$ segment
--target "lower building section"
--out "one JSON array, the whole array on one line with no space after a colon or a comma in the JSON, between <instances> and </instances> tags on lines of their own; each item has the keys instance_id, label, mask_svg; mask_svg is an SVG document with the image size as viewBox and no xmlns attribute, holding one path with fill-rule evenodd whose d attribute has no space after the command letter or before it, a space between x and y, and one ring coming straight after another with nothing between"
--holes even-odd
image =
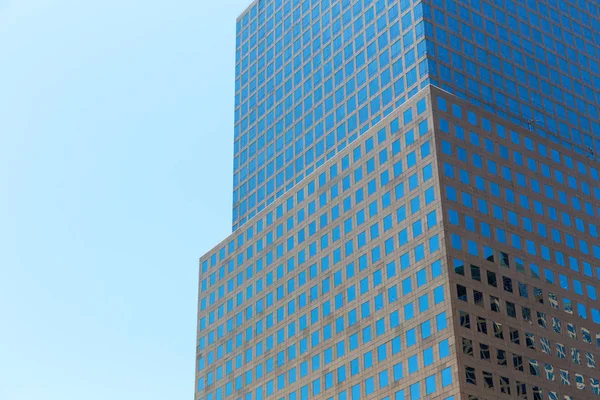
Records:
<instances>
[{"instance_id":1,"label":"lower building section","mask_svg":"<svg viewBox=\"0 0 600 400\"><path fill-rule=\"evenodd\" d=\"M598 395L596 360L600 343L600 317L596 293L600 270L600 251L596 221L600 221L600 187L595 162L577 154L564 154L565 150L470 105L434 87L424 89L322 165L200 260L196 400L253 399L395 400L406 399L588 399Z\"/></svg>"},{"instance_id":2,"label":"lower building section","mask_svg":"<svg viewBox=\"0 0 600 400\"><path fill-rule=\"evenodd\" d=\"M429 92L424 91L356 140L229 238L201 259L196 399L385 399L452 398L457 394L458 381L453 322L447 272L433 125Z\"/></svg>"}]
</instances>

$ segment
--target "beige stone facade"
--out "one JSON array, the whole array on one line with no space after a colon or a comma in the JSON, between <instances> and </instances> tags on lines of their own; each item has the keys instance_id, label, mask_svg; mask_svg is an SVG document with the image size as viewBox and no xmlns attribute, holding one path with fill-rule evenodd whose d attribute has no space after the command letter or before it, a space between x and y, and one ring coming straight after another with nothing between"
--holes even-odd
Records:
<instances>
[{"instance_id":1,"label":"beige stone facade","mask_svg":"<svg viewBox=\"0 0 600 400\"><path fill-rule=\"evenodd\" d=\"M354 141L200 259L196 399L481 399L512 398L535 399L586 399L598 396L599 303L595 297L599 286L600 244L594 229L600 222L598 169L583 154L576 154L430 85Z\"/></svg>"}]
</instances>

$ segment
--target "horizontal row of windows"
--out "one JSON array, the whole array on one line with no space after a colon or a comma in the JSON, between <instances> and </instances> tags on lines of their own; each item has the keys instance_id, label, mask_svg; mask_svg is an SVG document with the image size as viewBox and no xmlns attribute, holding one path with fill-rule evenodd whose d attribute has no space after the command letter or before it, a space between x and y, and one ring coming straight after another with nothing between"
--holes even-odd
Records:
<instances>
[{"instance_id":1,"label":"horizontal row of windows","mask_svg":"<svg viewBox=\"0 0 600 400\"><path fill-rule=\"evenodd\" d=\"M514 387L511 384L510 378L495 374L482 369L480 376L475 367L466 366L464 370L465 381L469 385L479 386L491 391L497 390L501 393L512 398L527 399L527 390L528 384L517 380ZM556 368L550 364L544 364L544 374L547 380L552 382L559 381L561 385L569 386L573 386L580 390L586 390L586 382L589 386L589 391L593 394L600 396L600 390L599 379L591 377L587 378L579 373L571 373L568 369ZM527 368L528 368L531 376L540 376L540 366L538 361L529 359ZM540 400L543 398L543 389L537 386L534 386L529 389L532 390L533 399ZM519 364L514 368L523 372L523 361L521 356L517 356L514 360ZM558 400L558 394L554 391L548 391L549 399ZM570 395L565 395L564 399L571 399Z\"/></svg>"},{"instance_id":2,"label":"horizontal row of windows","mask_svg":"<svg viewBox=\"0 0 600 400\"><path fill-rule=\"evenodd\" d=\"M319 332L312 333L310 341L302 338L298 343L284 339L280 341L286 349L278 351L273 357L265 357L275 352L269 352L273 347L273 337L266 338L266 350L262 341L257 344L255 355L251 349L237 353L236 357L226 357L227 361L212 365L220 361L219 352L210 352L205 357L201 354L198 360L198 371L202 373L199 383L203 385L199 389L208 388L212 385L220 385L222 380L234 382L234 390L240 390L245 386L250 386L255 380L268 378L270 374L282 369L288 369L289 373L287 381L290 385L297 380L328 366L334 361L347 356L349 363L338 368L338 385L344 382L347 374L352 377L392 358L397 362L402 356L403 349L410 353L414 353L418 343L433 336L432 320L426 320L415 328L407 330L405 334L395 336L383 343L374 341L381 335L387 332L383 318L375 324L375 337L370 324L335 344L327 343L331 336L327 337L323 343L331 347L319 347ZM404 364L400 362L396 363L394 381L402 379L406 371L411 375L417 372L419 368L427 367L433 364L435 359L441 360L451 355L448 339L440 340L436 346L427 347L408 358ZM439 333L447 328L446 313L436 315L435 322ZM374 346L374 350L361 353L364 348ZM336 337L345 336L345 331L336 332ZM331 327L328 325L323 328L331 335ZM310 358L298 364L299 360Z\"/></svg>"},{"instance_id":3,"label":"horizontal row of windows","mask_svg":"<svg viewBox=\"0 0 600 400\"><path fill-rule=\"evenodd\" d=\"M237 386L241 387L252 382L254 375L257 379L274 371L309 351L313 354L318 346L325 345L334 338L344 334L344 330L357 324L372 321L371 317L376 311L384 309L383 297L379 295L374 298L375 309L371 310L370 300L340 316L340 312L345 305L345 298L353 299L357 295L354 286L335 296L336 317L335 321L317 330L298 342L293 338L302 336L302 331L321 322L320 309L324 312L321 318L325 319L332 311L327 300L321 308L316 308L287 325L287 329L282 328L275 331L273 327L273 314L266 317L267 324L265 328L262 319L255 320L256 334L261 335L264 329L271 329L274 334L258 342L255 347L242 351L241 347L260 339L252 336L253 326L224 343L209 351L200 353L198 367L200 371L214 364L221 364L205 375L201 383L210 385L247 365L253 365L270 350L278 346L287 345L287 350L282 350L256 367L254 374L250 371L235 380ZM322 355L313 356L311 365L313 371L319 368L322 360L325 365L338 358L347 355L395 328L399 327L402 319L406 321L411 320L419 313L428 312L433 305L444 301L443 285L433 289L433 304L430 304L430 294L426 293L413 302L408 303L391 312L388 317L378 319L372 326L368 325L334 345L326 349ZM440 332L447 328L447 317L445 312L437 315L433 320L426 320L391 341L377 347L377 358L380 362L385 359L387 354L396 354L404 348L410 349L420 341L428 339L434 333L434 329ZM429 272L433 279L441 274L441 266L438 260L431 267L430 272L425 269L417 271L414 279L418 288L427 285ZM428 366L431 362L432 349L424 351L422 362L414 358L409 359L409 375L413 373L412 364ZM401 284L403 296L409 296L413 290L413 279L407 278ZM398 288L390 287L387 292L392 294L388 299L389 305L399 300ZM360 281L360 294L368 294L370 289L369 277ZM440 357L446 357L449 353L447 341L440 344L439 349ZM374 288L381 284L381 272L376 270L373 274ZM277 322L284 319L284 306L277 311ZM226 356L234 351L234 345L236 353L235 359ZM401 374L402 362L396 369L396 374ZM393 263L388 265L388 273L392 273ZM230 359L223 366L218 360ZM201 343L199 349L203 350L205 346Z\"/></svg>"},{"instance_id":4,"label":"horizontal row of windows","mask_svg":"<svg viewBox=\"0 0 600 400\"><path fill-rule=\"evenodd\" d=\"M520 307L521 311L520 315L522 320L532 324L535 316L538 327L549 329L549 321L552 320L552 329L555 333L568 335L571 338L577 339L577 335L575 326L571 321L565 324L567 329L563 333L563 324L560 318L556 317L549 317L546 312L536 311L534 316L531 307L526 307L521 304L516 304L513 301L503 300L504 306L501 306L500 298L490 294L488 304L489 310L496 313L504 313L511 318L517 319L517 305ZM472 288L472 297L471 301L476 305L484 308L485 297L484 293ZM456 284L456 296L460 301L469 302L469 297L467 288L464 285ZM582 341L587 344L592 344L592 333L586 328L581 328L582 336ZM487 334L487 327L485 327L485 318L482 326L478 326L479 331ZM558 302L554 298L550 305L553 308L558 309ZM566 305L565 312L569 314L573 314L573 309ZM503 334L499 330L498 338L503 339ZM597 339L600 338L600 334L597 334Z\"/></svg>"},{"instance_id":5,"label":"horizontal row of windows","mask_svg":"<svg viewBox=\"0 0 600 400\"><path fill-rule=\"evenodd\" d=\"M553 261L564 267L569 257L559 250L552 251L550 247L533 240L522 238L518 233L511 233L500 227L492 227L488 222L480 222L478 232L475 228L475 225L468 225L474 228L472 232L476 232L485 237L491 240L493 231L493 239L504 244L509 244L515 249L524 251L530 255L535 256L539 256L546 261ZM479 255L479 243L472 240L462 240L461 236L457 234L451 234L451 241L452 247L458 250L464 250L473 255ZM583 239L578 239L578 250L586 256L592 256L600 261L600 246L596 245L595 239L590 243ZM471 209L473 208L473 196L469 193L461 192L460 204ZM459 203L457 197L455 188L451 186L446 186L446 199Z\"/></svg>"},{"instance_id":6,"label":"horizontal row of windows","mask_svg":"<svg viewBox=\"0 0 600 400\"><path fill-rule=\"evenodd\" d=\"M479 343L477 350L473 344L473 340L462 337L462 353L475 359L486 361L491 365L495 364L502 367L509 366L508 361L511 357L507 355L507 351L497 347L496 342L493 346L483 343ZM594 354L590 352L582 352L576 348L570 348L570 353L564 344L556 343L556 355L557 359L569 360L575 365L585 365L592 370L597 368ZM523 360L524 356L517 354L512 354L513 361L511 367L518 371L524 372ZM526 344L528 349L533 350L537 348L534 334L526 333ZM539 376L539 369L537 369L537 361L533 359L529 359L531 375ZM511 343L520 344L520 337L511 335ZM541 346L546 354L550 353L548 341L544 339L547 342ZM495 356L495 363L492 361ZM551 367L551 364L546 364ZM552 368L546 368L547 370Z\"/></svg>"},{"instance_id":7,"label":"horizontal row of windows","mask_svg":"<svg viewBox=\"0 0 600 400\"><path fill-rule=\"evenodd\" d=\"M372 396L379 390L385 390L389 393L389 387L398 380L394 379L394 368L390 369L385 369L350 386L347 390L339 389L334 382L337 374L333 372L325 374L323 378L318 378L303 386L297 391L292 391L279 400L307 400L316 396L329 396L326 400L360 400L368 396ZM381 397L381 400L419 400L425 396L436 395L436 393L453 384L453 377L451 367L447 367L438 373L430 375L419 381L410 385L405 389L395 391L393 395ZM262 385L239 398L245 400L261 400L273 396L277 396L277 392L285 387L279 378L275 380L269 380L266 384ZM201 400L222 400L233 394L233 389L229 386L219 388L214 392L210 392L199 398ZM454 400L454 396L444 398L446 400Z\"/></svg>"},{"instance_id":8,"label":"horizontal row of windows","mask_svg":"<svg viewBox=\"0 0 600 400\"><path fill-rule=\"evenodd\" d=\"M530 12L538 13L550 20L557 21L561 18L568 17L575 19L581 19L581 24L590 25L589 19L598 19L599 11L598 6L594 3L590 3L584 0L574 0L570 2L564 2L550 1L546 3L540 3L535 0L528 0L521 3L510 1L495 0L494 2L482 2L478 0L471 0L469 4L469 10L486 15L493 15L494 8L505 10L507 14L514 16L526 21ZM239 16L236 26L237 36L243 35L247 38L249 34L243 34L244 30L252 32L258 28L251 23L262 24L274 15L279 15L278 19L294 11L294 19L319 9L324 10L329 9L331 5L329 0L320 1L310 0L265 0L264 3L257 3L250 7ZM363 8L375 3L377 13L386 7L386 0L365 0L364 3L360 1L356 2L347 1L333 6L336 17L341 11L353 9L354 14L361 13ZM445 8L443 0L437 0L434 4L439 7ZM448 6L456 12L456 4L453 0ZM410 3L406 1L401 4L401 7L409 7ZM395 0L387 0L388 5L394 4Z\"/></svg>"},{"instance_id":9,"label":"horizontal row of windows","mask_svg":"<svg viewBox=\"0 0 600 400\"><path fill-rule=\"evenodd\" d=\"M474 315L473 318L477 320L472 323L476 328L478 333L485 335L493 335L494 338L503 341L510 338L511 343L521 345L519 329L509 327L510 336L505 336L504 331L503 324L492 320L488 322L486 318ZM471 315L467 312L459 311L459 326L468 329L472 329ZM567 322L567 337L574 340L578 340L578 332L575 324L571 322ZM592 334L587 328L581 327L581 341L585 344L592 344ZM547 354L551 354L551 349L550 341L544 337L540 337L541 351ZM547 328L547 318L546 313L537 312L537 317L538 327ZM561 323L559 319L553 317L553 325L560 327ZM600 333L596 335L596 346L600 348ZM535 334L525 332L525 338L535 338ZM526 316L524 320L531 323L531 319ZM532 347L528 339L526 343L528 347ZM564 347L560 342L560 346ZM559 347L557 344L557 352Z\"/></svg>"},{"instance_id":10,"label":"horizontal row of windows","mask_svg":"<svg viewBox=\"0 0 600 400\"><path fill-rule=\"evenodd\" d=\"M500 283L505 292L518 294L521 298L530 299L530 287L531 285L533 294L531 297L536 303L544 304L544 290L535 286L530 283L518 281L513 283L512 277L502 275L502 279ZM558 275L559 287L564 290L569 291L571 287L575 293L581 296L587 296L591 300L598 301L597 291L595 286L587 284L583 284L578 279L559 273ZM498 283L497 272L489 270L482 270L479 266L470 264L470 275L473 280L479 282L487 281L487 285L498 288ZM458 259L454 259L454 272L465 277L465 266L463 261ZM548 292L548 300L549 304L558 306L558 298L556 293ZM565 310L572 312L572 304L570 300L565 298L563 301L565 305ZM550 279L546 282L554 284L554 274L551 270L547 270ZM529 279L524 276L523 280ZM584 286L586 289L584 294Z\"/></svg>"},{"instance_id":11,"label":"horizontal row of windows","mask_svg":"<svg viewBox=\"0 0 600 400\"><path fill-rule=\"evenodd\" d=\"M575 159L560 151L541 143L537 143L527 136L521 135L513 130L507 131L501 124L493 124L485 117L478 117L473 111L467 110L464 114L461 107L456 104L449 105L444 98L438 96L438 105L442 111L451 112L456 117L462 119L465 115L468 123L474 126L480 125L483 131L490 133L495 129L496 137L488 138L471 131L465 134L465 128L460 125L452 124L453 137L492 154L498 153L502 159L512 161L515 165L523 168L526 166L529 171L541 174L545 177L558 180L563 184L568 185L575 190L579 190L576 177L561 171L556 165L563 169L571 170L574 175L578 174L591 178L596 181L600 180L598 169L593 165ZM525 157L521 151L510 150L497 139L502 139L513 144L521 146L527 151ZM450 123L447 119L441 118L439 125L443 132L450 133ZM538 158L542 158L552 162L551 166L526 155L534 152ZM590 197L589 188L591 183L585 182L581 186L581 191ZM457 156L463 156L463 161L467 162L465 150L457 150ZM444 153L452 154L451 144L445 144Z\"/></svg>"}]
</instances>

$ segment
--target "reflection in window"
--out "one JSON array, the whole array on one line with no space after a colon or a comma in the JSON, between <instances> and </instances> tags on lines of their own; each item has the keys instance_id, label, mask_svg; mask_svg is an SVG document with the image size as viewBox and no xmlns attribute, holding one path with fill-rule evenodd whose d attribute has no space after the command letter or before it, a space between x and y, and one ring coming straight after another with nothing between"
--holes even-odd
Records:
<instances>
[{"instance_id":1,"label":"reflection in window","mask_svg":"<svg viewBox=\"0 0 600 400\"><path fill-rule=\"evenodd\" d=\"M560 369L560 372L561 384L568 385L570 385L570 379L569 372L566 370Z\"/></svg>"},{"instance_id":2,"label":"reflection in window","mask_svg":"<svg viewBox=\"0 0 600 400\"><path fill-rule=\"evenodd\" d=\"M475 290L473 290L474 303L479 306L482 307L484 306L483 293L479 291Z\"/></svg>"},{"instance_id":3,"label":"reflection in window","mask_svg":"<svg viewBox=\"0 0 600 400\"><path fill-rule=\"evenodd\" d=\"M465 328L470 329L470 317L468 313L461 311L460 310L459 315L460 326Z\"/></svg>"},{"instance_id":4,"label":"reflection in window","mask_svg":"<svg viewBox=\"0 0 600 400\"><path fill-rule=\"evenodd\" d=\"M518 282L519 291L519 295L524 298L528 298L528 288L526 283Z\"/></svg>"},{"instance_id":5,"label":"reflection in window","mask_svg":"<svg viewBox=\"0 0 600 400\"><path fill-rule=\"evenodd\" d=\"M508 254L504 252L500 252L500 265L504 267L510 268L510 263L509 256Z\"/></svg>"},{"instance_id":6,"label":"reflection in window","mask_svg":"<svg viewBox=\"0 0 600 400\"><path fill-rule=\"evenodd\" d=\"M459 285L458 284L456 285L457 291L457 295L458 299L466 302L468 301L467 292L467 290L465 286Z\"/></svg>"},{"instance_id":7,"label":"reflection in window","mask_svg":"<svg viewBox=\"0 0 600 400\"><path fill-rule=\"evenodd\" d=\"M503 277L503 287L505 291L512 293L513 291L512 279L508 277L504 276Z\"/></svg>"},{"instance_id":8,"label":"reflection in window","mask_svg":"<svg viewBox=\"0 0 600 400\"><path fill-rule=\"evenodd\" d=\"M539 366L538 361L531 359L529 359L529 370L530 374L535 376L539 376Z\"/></svg>"},{"instance_id":9,"label":"reflection in window","mask_svg":"<svg viewBox=\"0 0 600 400\"><path fill-rule=\"evenodd\" d=\"M493 378L492 373L486 371L482 371L483 375L484 387L489 388L493 388L494 386Z\"/></svg>"},{"instance_id":10,"label":"reflection in window","mask_svg":"<svg viewBox=\"0 0 600 400\"><path fill-rule=\"evenodd\" d=\"M500 339L504 339L502 326L500 323L494 322L493 321L494 329L494 334L496 338Z\"/></svg>"},{"instance_id":11,"label":"reflection in window","mask_svg":"<svg viewBox=\"0 0 600 400\"><path fill-rule=\"evenodd\" d=\"M501 376L500 377L500 391L503 393L510 395L511 393L510 385L510 381L509 378Z\"/></svg>"},{"instance_id":12,"label":"reflection in window","mask_svg":"<svg viewBox=\"0 0 600 400\"><path fill-rule=\"evenodd\" d=\"M553 330L557 333L561 333L561 322L559 318L553 317L552 320Z\"/></svg>"},{"instance_id":13,"label":"reflection in window","mask_svg":"<svg viewBox=\"0 0 600 400\"><path fill-rule=\"evenodd\" d=\"M550 364L545 364L545 368L546 378L547 379L551 381L554 381L555 379L554 367Z\"/></svg>"},{"instance_id":14,"label":"reflection in window","mask_svg":"<svg viewBox=\"0 0 600 400\"><path fill-rule=\"evenodd\" d=\"M534 264L530 264L529 269L530 267L530 273L532 278L537 279L541 278L540 277L539 268L538 266Z\"/></svg>"},{"instance_id":15,"label":"reflection in window","mask_svg":"<svg viewBox=\"0 0 600 400\"><path fill-rule=\"evenodd\" d=\"M463 354L470 355L468 356L473 356L473 349L472 340L464 338L462 338L462 346Z\"/></svg>"},{"instance_id":16,"label":"reflection in window","mask_svg":"<svg viewBox=\"0 0 600 400\"><path fill-rule=\"evenodd\" d=\"M544 302L542 289L536 288L534 286L534 295L535 301L541 304L545 303Z\"/></svg>"},{"instance_id":17,"label":"reflection in window","mask_svg":"<svg viewBox=\"0 0 600 400\"><path fill-rule=\"evenodd\" d=\"M566 352L565 345L560 343L556 343L556 347L557 357L561 359L566 359Z\"/></svg>"},{"instance_id":18,"label":"reflection in window","mask_svg":"<svg viewBox=\"0 0 600 400\"><path fill-rule=\"evenodd\" d=\"M531 333L526 332L525 334L526 342L526 346L530 349L531 349L535 350L536 346L535 345L535 335Z\"/></svg>"},{"instance_id":19,"label":"reflection in window","mask_svg":"<svg viewBox=\"0 0 600 400\"><path fill-rule=\"evenodd\" d=\"M572 362L575 364L581 364L580 350L579 352L579 350L575 348L571 348L571 354Z\"/></svg>"},{"instance_id":20,"label":"reflection in window","mask_svg":"<svg viewBox=\"0 0 600 400\"><path fill-rule=\"evenodd\" d=\"M494 287L497 287L497 278L495 273L490 271L487 271L487 280L488 284Z\"/></svg>"},{"instance_id":21,"label":"reflection in window","mask_svg":"<svg viewBox=\"0 0 600 400\"><path fill-rule=\"evenodd\" d=\"M507 301L506 302L506 306L507 314L509 317L516 318L516 307L514 303Z\"/></svg>"},{"instance_id":22,"label":"reflection in window","mask_svg":"<svg viewBox=\"0 0 600 400\"><path fill-rule=\"evenodd\" d=\"M594 353L586 352L586 362L588 367L591 368L596 369L596 365Z\"/></svg>"},{"instance_id":23,"label":"reflection in window","mask_svg":"<svg viewBox=\"0 0 600 400\"><path fill-rule=\"evenodd\" d=\"M525 271L525 267L524 262L523 260L519 258L515 258L515 267L518 273L519 272L524 273Z\"/></svg>"},{"instance_id":24,"label":"reflection in window","mask_svg":"<svg viewBox=\"0 0 600 400\"><path fill-rule=\"evenodd\" d=\"M582 339L585 343L592 344L591 334L589 330L585 328L581 328L582 335Z\"/></svg>"},{"instance_id":25,"label":"reflection in window","mask_svg":"<svg viewBox=\"0 0 600 400\"><path fill-rule=\"evenodd\" d=\"M524 400L527 400L527 397L526 384L522 382L517 381L516 383L517 393L517 397Z\"/></svg>"},{"instance_id":26,"label":"reflection in window","mask_svg":"<svg viewBox=\"0 0 600 400\"><path fill-rule=\"evenodd\" d=\"M575 374L576 384L576 388L579 390L585 390L585 381L583 375L577 373Z\"/></svg>"},{"instance_id":27,"label":"reflection in window","mask_svg":"<svg viewBox=\"0 0 600 400\"><path fill-rule=\"evenodd\" d=\"M488 261L493 262L495 261L494 253L493 249L487 246L484 246L484 256Z\"/></svg>"},{"instance_id":28,"label":"reflection in window","mask_svg":"<svg viewBox=\"0 0 600 400\"><path fill-rule=\"evenodd\" d=\"M564 307L564 311L570 314L574 314L573 313L572 303L571 300L567 298L563 298Z\"/></svg>"},{"instance_id":29,"label":"reflection in window","mask_svg":"<svg viewBox=\"0 0 600 400\"><path fill-rule=\"evenodd\" d=\"M549 302L551 307L558 310L559 309L558 298L557 300L557 295L554 293L549 292L548 295Z\"/></svg>"},{"instance_id":30,"label":"reflection in window","mask_svg":"<svg viewBox=\"0 0 600 400\"><path fill-rule=\"evenodd\" d=\"M497 349L497 357L496 355L498 365L505 366L507 366L506 353L506 351L501 349Z\"/></svg>"},{"instance_id":31,"label":"reflection in window","mask_svg":"<svg viewBox=\"0 0 600 400\"><path fill-rule=\"evenodd\" d=\"M577 333L575 325L571 323L568 323L567 327L568 331L568 334L570 338L577 339Z\"/></svg>"},{"instance_id":32,"label":"reflection in window","mask_svg":"<svg viewBox=\"0 0 600 400\"><path fill-rule=\"evenodd\" d=\"M490 306L492 311L496 312L500 312L500 303L499 298L490 295Z\"/></svg>"},{"instance_id":33,"label":"reflection in window","mask_svg":"<svg viewBox=\"0 0 600 400\"><path fill-rule=\"evenodd\" d=\"M471 276L473 280L480 281L481 283L481 274L480 267L471 264L470 269L471 267Z\"/></svg>"},{"instance_id":34,"label":"reflection in window","mask_svg":"<svg viewBox=\"0 0 600 400\"><path fill-rule=\"evenodd\" d=\"M485 344L480 344L480 359L489 361L491 359L490 354L490 349L489 345Z\"/></svg>"},{"instance_id":35,"label":"reflection in window","mask_svg":"<svg viewBox=\"0 0 600 400\"><path fill-rule=\"evenodd\" d=\"M600 379L590 378L590 384L591 390L593 394L600 395Z\"/></svg>"},{"instance_id":36,"label":"reflection in window","mask_svg":"<svg viewBox=\"0 0 600 400\"><path fill-rule=\"evenodd\" d=\"M542 389L536 386L532 386L533 399L536 400L543 400L543 393Z\"/></svg>"},{"instance_id":37,"label":"reflection in window","mask_svg":"<svg viewBox=\"0 0 600 400\"><path fill-rule=\"evenodd\" d=\"M546 314L538 311L537 314L538 325L544 328L547 328L547 325Z\"/></svg>"},{"instance_id":38,"label":"reflection in window","mask_svg":"<svg viewBox=\"0 0 600 400\"><path fill-rule=\"evenodd\" d=\"M522 372L524 370L523 365L523 361L522 356L513 354L513 365L514 369Z\"/></svg>"},{"instance_id":39,"label":"reflection in window","mask_svg":"<svg viewBox=\"0 0 600 400\"><path fill-rule=\"evenodd\" d=\"M488 333L486 319L482 317L477 317L477 328L479 333L483 333L487 335Z\"/></svg>"},{"instance_id":40,"label":"reflection in window","mask_svg":"<svg viewBox=\"0 0 600 400\"><path fill-rule=\"evenodd\" d=\"M543 338L543 336L540 340L541 346L542 351L547 354L551 354L550 343L550 342L547 338Z\"/></svg>"},{"instance_id":41,"label":"reflection in window","mask_svg":"<svg viewBox=\"0 0 600 400\"><path fill-rule=\"evenodd\" d=\"M509 328L509 331L510 341L515 344L520 344L520 337L519 332L517 329Z\"/></svg>"},{"instance_id":42,"label":"reflection in window","mask_svg":"<svg viewBox=\"0 0 600 400\"><path fill-rule=\"evenodd\" d=\"M455 273L456 273L463 276L465 275L464 270L464 262L460 260L456 259L454 259L454 267Z\"/></svg>"},{"instance_id":43,"label":"reflection in window","mask_svg":"<svg viewBox=\"0 0 600 400\"><path fill-rule=\"evenodd\" d=\"M531 323L532 322L531 315L531 311L530 309L526 307L522 307L522 316L523 320L527 321Z\"/></svg>"},{"instance_id":44,"label":"reflection in window","mask_svg":"<svg viewBox=\"0 0 600 400\"><path fill-rule=\"evenodd\" d=\"M465 368L466 376L466 382L469 384L475 385L477 384L476 381L475 369L471 367L467 367Z\"/></svg>"}]
</instances>

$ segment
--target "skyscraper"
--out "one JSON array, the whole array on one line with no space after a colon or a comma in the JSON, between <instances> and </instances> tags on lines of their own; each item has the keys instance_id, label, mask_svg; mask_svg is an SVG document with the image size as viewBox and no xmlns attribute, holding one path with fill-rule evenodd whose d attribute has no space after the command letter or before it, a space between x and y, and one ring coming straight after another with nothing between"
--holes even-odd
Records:
<instances>
[{"instance_id":1,"label":"skyscraper","mask_svg":"<svg viewBox=\"0 0 600 400\"><path fill-rule=\"evenodd\" d=\"M599 89L600 27L597 1L384 1L274 0L254 2L238 19L233 234L200 259L196 399L481 399L586 399L600 396L597 360L600 355L600 264Z\"/></svg>"}]
</instances>

